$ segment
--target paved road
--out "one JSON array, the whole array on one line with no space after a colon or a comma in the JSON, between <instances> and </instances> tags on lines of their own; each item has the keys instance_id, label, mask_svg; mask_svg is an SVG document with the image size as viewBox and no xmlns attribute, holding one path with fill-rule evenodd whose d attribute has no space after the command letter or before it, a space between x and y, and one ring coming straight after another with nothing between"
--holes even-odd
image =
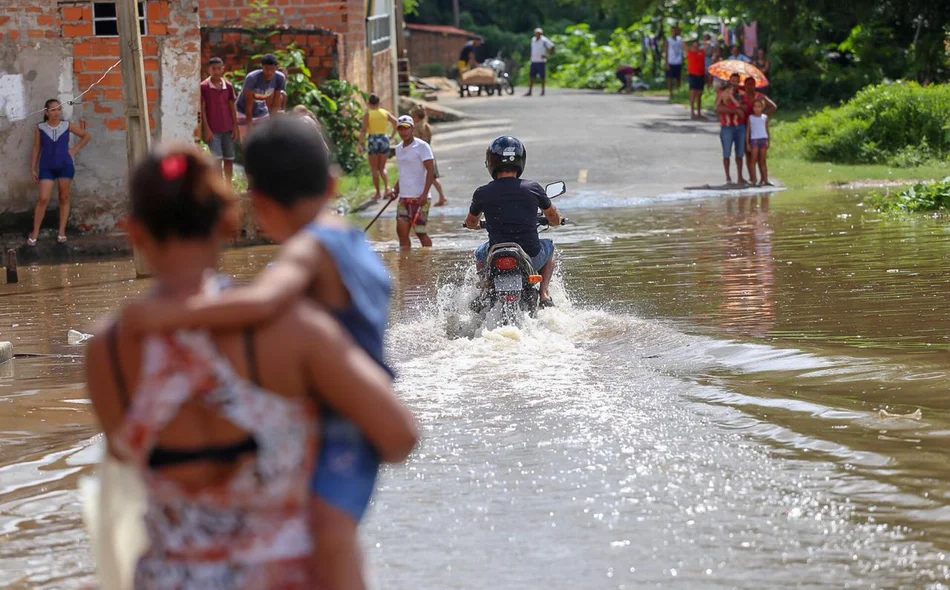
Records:
<instances>
[{"instance_id":1,"label":"paved road","mask_svg":"<svg viewBox=\"0 0 950 590\"><path fill-rule=\"evenodd\" d=\"M441 96L439 102L470 114L472 119L437 126L433 142L448 195L470 195L474 188L489 179L483 165L485 149L493 138L502 134L515 134L527 144L529 156L527 175L541 182L564 179L573 190L586 188L608 196L627 197L653 197L681 191L684 187L721 183L723 179L717 121L696 122L689 119L688 111L680 106L668 104L665 98L620 96L595 92L554 90L544 97L476 97L461 99L454 96Z\"/></svg>"}]
</instances>

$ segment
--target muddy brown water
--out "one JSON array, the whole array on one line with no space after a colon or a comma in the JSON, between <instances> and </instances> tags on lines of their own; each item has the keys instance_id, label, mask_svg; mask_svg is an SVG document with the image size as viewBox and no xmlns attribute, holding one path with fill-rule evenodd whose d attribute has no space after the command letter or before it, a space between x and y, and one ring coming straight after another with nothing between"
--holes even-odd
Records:
<instances>
[{"instance_id":1,"label":"muddy brown water","mask_svg":"<svg viewBox=\"0 0 950 590\"><path fill-rule=\"evenodd\" d=\"M578 224L550 232L562 255L555 290L558 307L519 328L501 328L455 338L466 317L468 253L480 236L457 228L461 208L431 220L436 246L431 252L396 253L390 217L372 232L398 286L388 348L402 395L419 415L427 437L406 466L387 470L362 536L380 588L635 588L650 585L689 587L948 587L950 538L950 401L947 362L950 314L944 300L949 281L947 223L929 219L891 220L866 211L858 194L783 194L621 202L586 193L565 196L560 205ZM96 319L147 288L148 281L133 281L130 261L23 267L20 286L0 286L0 339L13 341L17 351L59 355L0 364L0 587L71 588L91 581L93 567L80 520L76 483L96 459L96 429L82 390L81 347L67 344L67 329L90 331ZM227 251L222 269L246 281L271 258L273 247ZM921 410L921 419L880 416L880 409L899 415Z\"/></svg>"}]
</instances>

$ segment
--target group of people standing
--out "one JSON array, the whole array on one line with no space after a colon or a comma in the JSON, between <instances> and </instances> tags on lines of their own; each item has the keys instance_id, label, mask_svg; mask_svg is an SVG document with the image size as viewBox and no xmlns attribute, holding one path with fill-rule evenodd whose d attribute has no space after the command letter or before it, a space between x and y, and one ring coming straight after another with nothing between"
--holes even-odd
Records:
<instances>
[{"instance_id":1,"label":"group of people standing","mask_svg":"<svg viewBox=\"0 0 950 590\"><path fill-rule=\"evenodd\" d=\"M729 55L724 55L724 45L709 33L704 34L701 43L698 37L688 43L684 41L679 26L672 26L670 32L670 36L664 39L661 53L670 99L672 100L674 91L680 87L682 80L682 69L685 60L687 67L687 78L690 96L691 119L703 119L701 103L705 87L713 85L714 79L709 73L710 66L721 61L732 59L753 64L767 77L771 69L771 64L764 47L757 47L755 59L745 56L740 45L736 44L729 46ZM762 92L767 93L766 87Z\"/></svg>"},{"instance_id":2,"label":"group of people standing","mask_svg":"<svg viewBox=\"0 0 950 590\"><path fill-rule=\"evenodd\" d=\"M736 161L737 181L738 185L771 185L768 177L767 154L770 146L769 139L769 117L777 110L777 106L768 96L756 89L756 82L752 77L748 77L740 84L740 74L733 74L727 83L717 88L716 110L720 118L720 136L724 169L727 184L731 184L730 157L734 151ZM748 151L747 166L749 178L748 184L744 178L743 161Z\"/></svg>"},{"instance_id":3,"label":"group of people standing","mask_svg":"<svg viewBox=\"0 0 950 590\"><path fill-rule=\"evenodd\" d=\"M233 85L224 77L225 67L222 59L213 56L206 65L208 77L200 83L200 109L201 117L200 136L209 148L215 166L228 180L232 179L236 144L254 125L268 118L272 112L283 112L287 102L286 73L280 70L276 56L268 54L262 57L260 68L246 75L240 96L236 96ZM64 245L67 241L66 227L70 210L70 192L75 173L74 156L92 140L92 134L81 126L65 120L63 116L63 106L58 99L49 99L44 105L43 120L35 129L31 160L31 177L39 186L39 196L34 211L33 228L27 239L28 246L36 246L42 223L54 189L58 189L59 220L57 242ZM71 136L79 137L79 141L71 147Z\"/></svg>"},{"instance_id":4,"label":"group of people standing","mask_svg":"<svg viewBox=\"0 0 950 590\"><path fill-rule=\"evenodd\" d=\"M769 185L767 158L769 146L769 118L778 107L767 95L767 88L757 88L757 82L751 75L744 78L738 73L732 75L728 81L716 79L708 73L711 66L725 59L731 59L754 64L766 77L772 67L764 48L758 48L755 61L744 55L739 44L731 45L729 57L722 58L722 48L709 33L705 33L702 45L697 37L687 45L681 36L679 27L673 26L669 37L664 40L662 53L670 98L681 83L682 67L685 57L690 95L690 114L692 119L705 119L702 110L702 97L707 85L712 85L716 91L715 110L720 119L720 137L727 185L733 183L730 167L730 157L735 154L738 185ZM748 182L743 167L744 159L748 173Z\"/></svg>"}]
</instances>

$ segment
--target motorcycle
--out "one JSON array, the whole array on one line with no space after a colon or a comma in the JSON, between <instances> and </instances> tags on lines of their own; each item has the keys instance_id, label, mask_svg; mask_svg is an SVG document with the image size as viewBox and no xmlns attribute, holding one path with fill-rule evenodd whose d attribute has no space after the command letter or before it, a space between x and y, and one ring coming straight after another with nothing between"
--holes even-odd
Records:
<instances>
[{"instance_id":1,"label":"motorcycle","mask_svg":"<svg viewBox=\"0 0 950 590\"><path fill-rule=\"evenodd\" d=\"M484 66L492 68L495 72L497 77L500 81L501 88L498 90L500 95L502 88L507 94L511 95L514 94L514 84L507 70L507 64L501 58L500 52L497 57L486 60L483 63Z\"/></svg>"},{"instance_id":2,"label":"motorcycle","mask_svg":"<svg viewBox=\"0 0 950 590\"><path fill-rule=\"evenodd\" d=\"M479 295L469 304L473 313L480 314L498 306L502 325L516 324L524 314L534 317L539 307L539 293L542 277L533 266L530 258L517 243L499 243L490 248L485 262L481 267L479 273ZM565 193L566 187L564 182L560 181L546 185L545 192L552 199ZM548 227L549 223L543 215L539 215L537 221L539 227ZM561 225L566 225L568 218L562 218ZM480 228L485 229L485 221L480 221Z\"/></svg>"}]
</instances>

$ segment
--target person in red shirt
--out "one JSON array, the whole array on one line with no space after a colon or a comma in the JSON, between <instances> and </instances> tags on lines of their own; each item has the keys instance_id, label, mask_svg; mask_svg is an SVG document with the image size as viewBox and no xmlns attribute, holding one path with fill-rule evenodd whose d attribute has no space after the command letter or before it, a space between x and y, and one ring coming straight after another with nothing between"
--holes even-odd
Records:
<instances>
[{"instance_id":1,"label":"person in red shirt","mask_svg":"<svg viewBox=\"0 0 950 590\"><path fill-rule=\"evenodd\" d=\"M701 100L705 85L705 53L700 47L698 40L693 40L687 54L687 62L688 82L690 98L691 119L702 119Z\"/></svg>"},{"instance_id":2,"label":"person in red shirt","mask_svg":"<svg viewBox=\"0 0 950 590\"><path fill-rule=\"evenodd\" d=\"M741 101L741 95L739 94L740 78L739 74L732 74L727 85L718 94L716 101L716 111L720 116L721 129L720 134L723 156L723 164L727 185L732 185L732 180L729 169L730 159L734 149L739 186L747 184L743 176L743 159L745 154L746 132L746 110Z\"/></svg>"},{"instance_id":3,"label":"person in red shirt","mask_svg":"<svg viewBox=\"0 0 950 590\"><path fill-rule=\"evenodd\" d=\"M202 138L208 146L219 170L223 167L225 177L230 182L233 176L233 163L235 155L234 143L238 138L237 112L235 106L235 93L232 84L223 78L224 64L220 58L214 57L208 61L209 77L200 84L202 132Z\"/></svg>"}]
</instances>

